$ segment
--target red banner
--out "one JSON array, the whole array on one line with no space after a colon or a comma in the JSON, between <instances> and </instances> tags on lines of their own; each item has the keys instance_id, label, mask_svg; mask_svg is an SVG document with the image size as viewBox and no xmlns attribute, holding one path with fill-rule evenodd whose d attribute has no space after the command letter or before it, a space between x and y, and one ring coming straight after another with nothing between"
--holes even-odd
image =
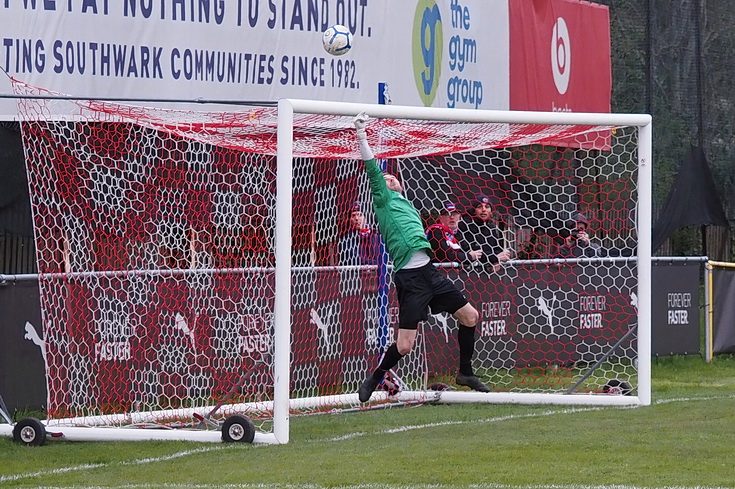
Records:
<instances>
[{"instance_id":1,"label":"red banner","mask_svg":"<svg viewBox=\"0 0 735 489\"><path fill-rule=\"evenodd\" d=\"M610 113L611 80L609 7L578 0L509 0L510 41L510 110Z\"/></svg>"}]
</instances>

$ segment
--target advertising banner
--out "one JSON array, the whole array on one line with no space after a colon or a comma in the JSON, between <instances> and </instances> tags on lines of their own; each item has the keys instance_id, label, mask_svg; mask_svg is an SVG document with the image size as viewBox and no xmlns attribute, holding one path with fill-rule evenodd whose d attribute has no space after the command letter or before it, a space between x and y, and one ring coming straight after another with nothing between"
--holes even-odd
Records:
<instances>
[{"instance_id":1,"label":"advertising banner","mask_svg":"<svg viewBox=\"0 0 735 489\"><path fill-rule=\"evenodd\" d=\"M653 265L652 276L652 347L654 356L667 356L685 354L698 354L700 350L700 262L673 262L669 263L656 261Z\"/></svg>"},{"instance_id":2,"label":"advertising banner","mask_svg":"<svg viewBox=\"0 0 735 489\"><path fill-rule=\"evenodd\" d=\"M553 18L536 10L538 2L507 0L202 0L191 1L109 0L68 1L8 0L0 3L3 30L0 34L0 68L9 76L36 87L79 97L249 101L274 101L282 97L376 103L378 82L388 82L391 103L402 105L493 109L574 110L609 111L609 30L606 7L568 0L553 0ZM561 38L569 34L574 58L568 90L554 97L549 55L554 33ZM322 47L322 32L332 24L346 25L353 34L353 47L346 55L332 57ZM15 118L15 101L0 99L0 118ZM1 77L0 93L11 93L9 78ZM514 53L538 50L545 56L520 56Z\"/></svg>"},{"instance_id":3,"label":"advertising banner","mask_svg":"<svg viewBox=\"0 0 735 489\"><path fill-rule=\"evenodd\" d=\"M0 393L11 413L17 409L28 410L40 410L45 408L47 398L44 377L46 347L42 327L38 282L34 280L0 286L0 311L2 311L3 319L0 331Z\"/></svg>"},{"instance_id":4,"label":"advertising banner","mask_svg":"<svg viewBox=\"0 0 735 489\"><path fill-rule=\"evenodd\" d=\"M714 313L713 336L713 354L728 353L735 353L735 304L733 304L733 298L735 298L735 269L719 267L713 268L713 293L712 297Z\"/></svg>"},{"instance_id":5,"label":"advertising banner","mask_svg":"<svg viewBox=\"0 0 735 489\"><path fill-rule=\"evenodd\" d=\"M186 2L145 0L66 2L8 0L0 3L3 25L0 66L8 75L32 85L76 96L275 101L283 97L376 103L378 82L388 82L392 99L395 104L504 109L508 107L508 41L507 0L426 0L397 2L385 0L217 0ZM330 56L322 47L322 32L332 24L343 24L354 34L352 51L342 56ZM2 92L8 92L5 79Z\"/></svg>"},{"instance_id":6,"label":"advertising banner","mask_svg":"<svg viewBox=\"0 0 735 489\"><path fill-rule=\"evenodd\" d=\"M569 112L610 112L611 79L609 15L608 7L576 0L552 0L544 1L510 0L510 30L511 34L510 51L510 110Z\"/></svg>"},{"instance_id":7,"label":"advertising banner","mask_svg":"<svg viewBox=\"0 0 735 489\"><path fill-rule=\"evenodd\" d=\"M260 382L267 382L269 363L260 361L271 349L271 315L265 310L251 307L230 311L203 310L187 313L192 287L171 287L162 281L154 296L166 298L165 304L133 311L146 321L145 335L118 336L103 329L115 324L130 325L129 313L108 308L115 302L95 298L103 307L89 311L90 291L84 287L67 288L64 302L70 313L65 336L45 338L41 326L38 282L26 281L0 288L0 310L4 311L5 325L0 331L0 392L11 409L45 407L44 358L49 357L50 374L61 381L55 369L71 355L81 355L76 365L95 365L94 382L99 386L119 384L113 370L99 367L120 362L129 370L133 361L156 351L164 352L163 375L186 372L193 385L210 377L206 382L225 385L234 381L232 368L216 374L195 358L219 358L226 364L240 365ZM550 365L566 366L579 361L592 362L608 351L636 324L635 267L611 270L596 264L596 274L579 266L537 264L498 275L480 271L446 271L481 314L477 329L477 362L485 367L514 369ZM322 393L330 394L335 385L360 383L366 371L374 367L381 352L375 270L349 268L294 271L293 296L310 299L294 305L292 320L293 335L292 388L297 389L314 387L313 372L318 374L316 384ZM653 355L665 356L699 351L699 263L656 264L653 269ZM427 375L453 374L458 360L456 320L448 315L431 315L421 329ZM735 352L732 306L727 299L735 288L735 271L716 268L715 287L715 353ZM240 277L222 277L202 285L237 293L245 288ZM146 294L144 282L134 281L128 285L130 297ZM390 325L397 326L397 303L391 290ZM146 392L124 381L122 392ZM228 296L240 303L251 303L255 298ZM629 348L634 336L617 348ZM263 289L273 286L267 277ZM84 388L76 394L87 396ZM66 392L77 392L70 385Z\"/></svg>"},{"instance_id":8,"label":"advertising banner","mask_svg":"<svg viewBox=\"0 0 735 489\"><path fill-rule=\"evenodd\" d=\"M482 270L447 272L481 314L477 329L477 360L484 366L496 368L522 368L553 365L568 366L580 361L593 362L606 353L638 322L634 290L637 282L635 267L617 267L604 264L589 265L595 270L585 270L583 266L527 262L523 267L506 269L502 275ZM428 337L435 339L426 343L429 374L442 373L442 368L456 368L456 321L439 315L430 317L424 329ZM621 349L630 348L632 339L617 347Z\"/></svg>"}]
</instances>

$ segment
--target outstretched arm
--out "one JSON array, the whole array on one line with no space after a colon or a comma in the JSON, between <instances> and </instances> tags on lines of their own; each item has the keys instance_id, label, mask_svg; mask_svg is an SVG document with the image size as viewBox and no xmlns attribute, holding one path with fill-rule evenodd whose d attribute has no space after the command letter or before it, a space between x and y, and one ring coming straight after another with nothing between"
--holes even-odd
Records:
<instances>
[{"instance_id":1,"label":"outstretched arm","mask_svg":"<svg viewBox=\"0 0 735 489\"><path fill-rule=\"evenodd\" d=\"M366 123L370 116L362 112L353 119L353 123L356 129L356 133L362 157L365 161L375 159L367 140Z\"/></svg>"},{"instance_id":2,"label":"outstretched arm","mask_svg":"<svg viewBox=\"0 0 735 489\"><path fill-rule=\"evenodd\" d=\"M366 125L369 116L361 111L353 120L360 149L362 158L364 161L367 174L370 182L370 186L374 201L377 206L382 207L387 199L389 191L387 187L381 170L377 164L367 140Z\"/></svg>"}]
</instances>

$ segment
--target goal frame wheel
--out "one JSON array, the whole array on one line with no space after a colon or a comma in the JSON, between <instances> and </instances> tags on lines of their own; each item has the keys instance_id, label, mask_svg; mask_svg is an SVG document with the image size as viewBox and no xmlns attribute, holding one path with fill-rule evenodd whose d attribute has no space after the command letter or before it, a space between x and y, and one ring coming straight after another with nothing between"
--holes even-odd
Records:
<instances>
[{"instance_id":1,"label":"goal frame wheel","mask_svg":"<svg viewBox=\"0 0 735 489\"><path fill-rule=\"evenodd\" d=\"M42 446L46 441L47 434L45 426L36 418L28 417L30 418L24 418L14 425L13 432L13 438L15 442L30 446Z\"/></svg>"},{"instance_id":2,"label":"goal frame wheel","mask_svg":"<svg viewBox=\"0 0 735 489\"><path fill-rule=\"evenodd\" d=\"M243 442L252 443L255 436L255 428L251 420L245 416L239 415L234 415L227 418L223 423L221 428L222 436L222 440L229 443L238 442Z\"/></svg>"}]
</instances>

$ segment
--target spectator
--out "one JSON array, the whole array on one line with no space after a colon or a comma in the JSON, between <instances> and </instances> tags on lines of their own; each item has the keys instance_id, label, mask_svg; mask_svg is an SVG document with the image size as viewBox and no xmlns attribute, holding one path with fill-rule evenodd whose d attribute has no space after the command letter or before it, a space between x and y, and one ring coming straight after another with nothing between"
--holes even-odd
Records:
<instances>
[{"instance_id":1,"label":"spectator","mask_svg":"<svg viewBox=\"0 0 735 489\"><path fill-rule=\"evenodd\" d=\"M571 230L565 238L564 244L558 249L558 258L578 258L583 257L590 258L606 256L605 250L598 244L591 241L589 231L589 224L587 219L582 213L577 213L572 217Z\"/></svg>"},{"instance_id":2,"label":"spectator","mask_svg":"<svg viewBox=\"0 0 735 489\"><path fill-rule=\"evenodd\" d=\"M446 203L439 212L438 223L432 225L427 228L427 237L432 247L435 262L449 262L470 263L478 260L483 255L481 250L471 250L467 251L463 249L457 235L461 214L454 203Z\"/></svg>"},{"instance_id":3,"label":"spectator","mask_svg":"<svg viewBox=\"0 0 735 489\"><path fill-rule=\"evenodd\" d=\"M380 237L377 231L366 224L366 219L361 209L360 205L357 203L351 207L348 222L348 231L340 238L339 251L340 265L377 265L380 248Z\"/></svg>"},{"instance_id":4,"label":"spectator","mask_svg":"<svg viewBox=\"0 0 735 489\"><path fill-rule=\"evenodd\" d=\"M508 261L511 257L510 251L503 248L503 237L502 233L493 220L493 211L489 197L483 194L478 194L474 203L474 216L467 216L458 223L458 229L468 249L482 251L481 262L492 264L494 269L498 272L501 263Z\"/></svg>"}]
</instances>

